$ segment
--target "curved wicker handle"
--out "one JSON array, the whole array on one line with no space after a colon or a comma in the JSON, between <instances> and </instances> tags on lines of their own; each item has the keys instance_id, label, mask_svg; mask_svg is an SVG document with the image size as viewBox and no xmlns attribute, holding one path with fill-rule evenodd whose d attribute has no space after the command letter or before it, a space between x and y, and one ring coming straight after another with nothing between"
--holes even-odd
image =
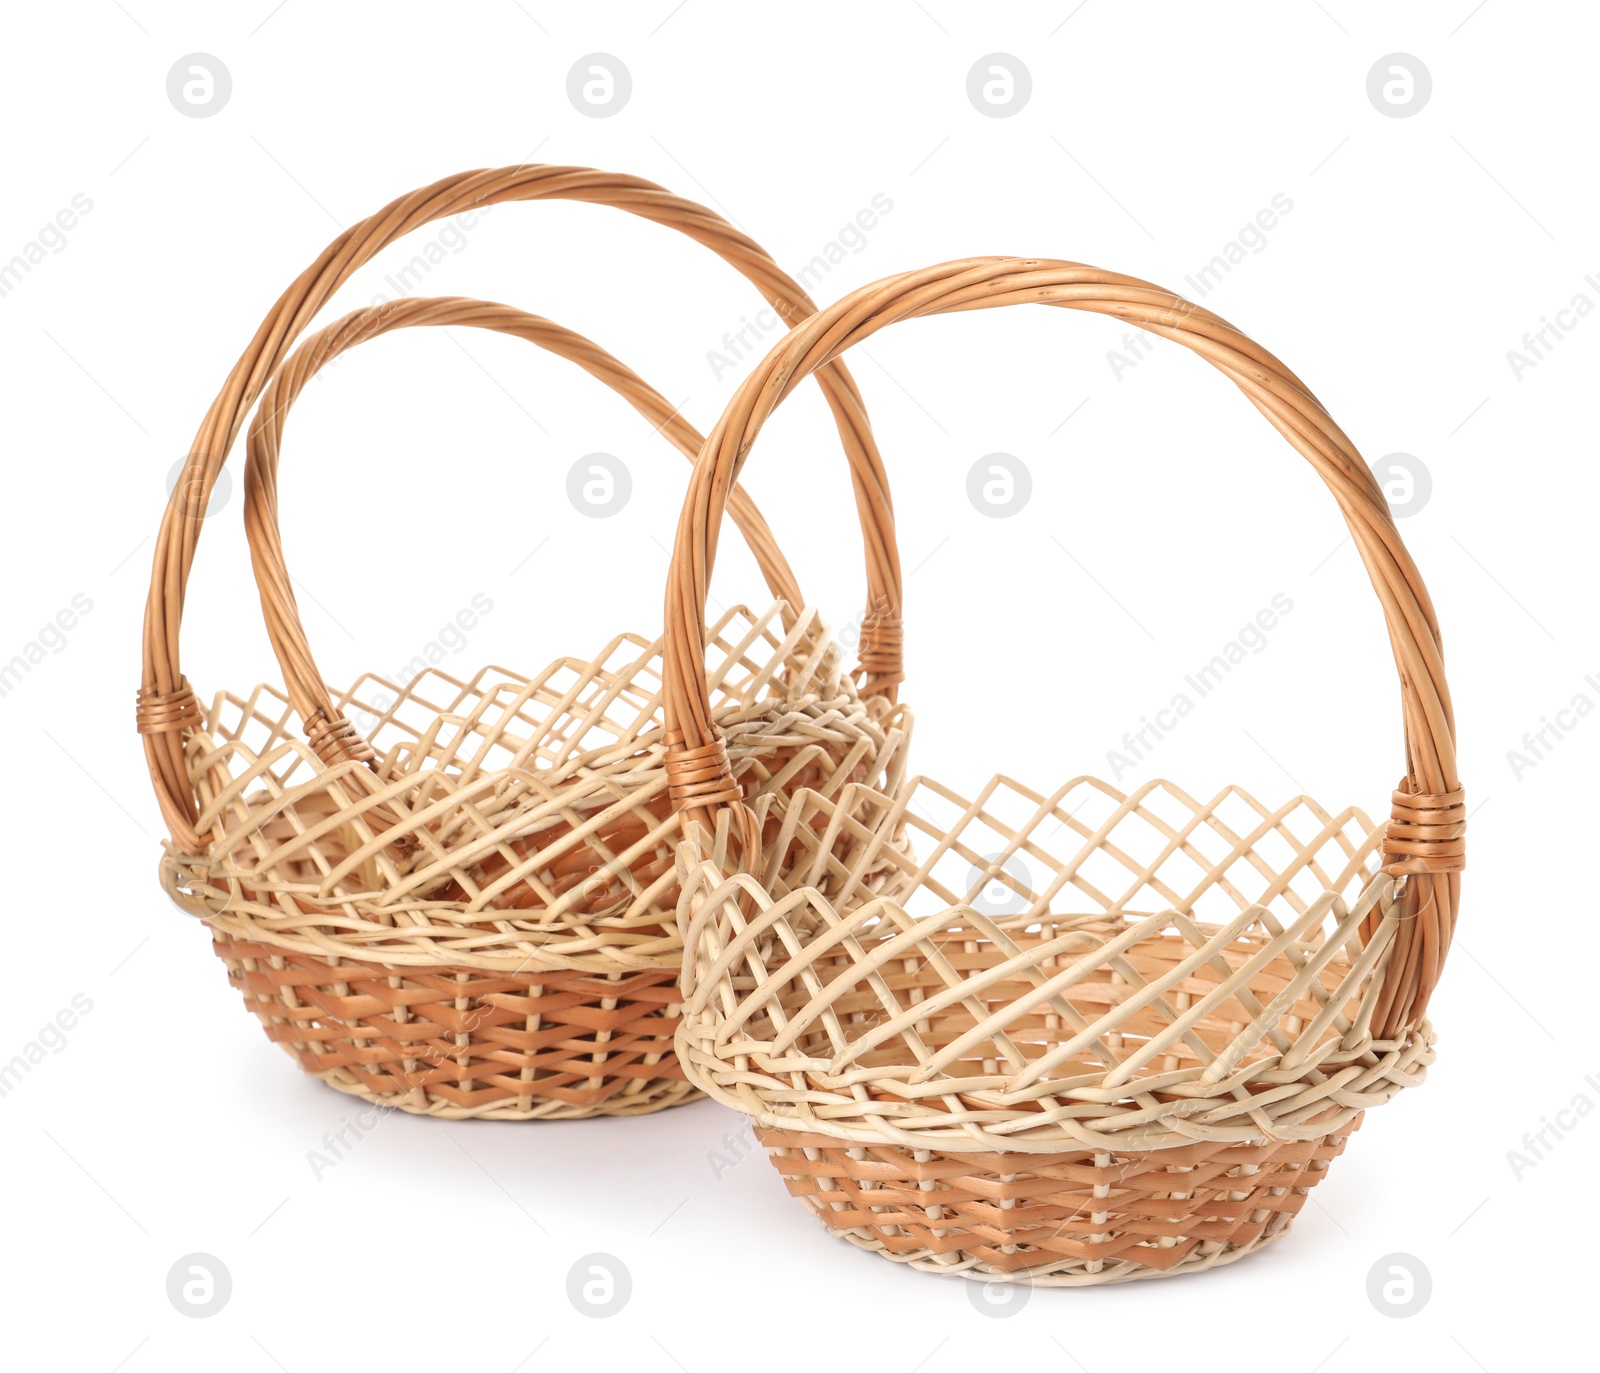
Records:
<instances>
[{"instance_id":1,"label":"curved wicker handle","mask_svg":"<svg viewBox=\"0 0 1600 1373\"><path fill-rule=\"evenodd\" d=\"M339 235L275 303L214 400L193 443L187 477L175 486L157 536L142 639L142 666L136 720L159 805L173 842L186 853L203 853L206 841L194 830L197 808L184 763L184 735L203 718L195 693L180 670L179 635L185 592L205 510L214 483L251 406L318 311L357 269L393 241L432 221L506 202L557 199L610 205L678 230L714 251L754 284L787 325L814 312L810 297L755 242L710 210L640 178L583 168L534 165L457 174L407 194ZM817 375L851 464L867 546L870 618L863 634L863 662L869 666L866 689L891 695L901 677L898 658L890 651L867 652L898 613L901 579L886 478L858 390L842 364L830 364Z\"/></svg>"},{"instance_id":2,"label":"curved wicker handle","mask_svg":"<svg viewBox=\"0 0 1600 1373\"><path fill-rule=\"evenodd\" d=\"M281 541L277 477L284 422L299 395L320 369L354 346L401 328L457 326L481 328L517 336L571 361L616 391L692 462L703 444L702 436L658 392L624 364L585 337L541 317L502 304L458 297L424 298L411 297L353 312L304 340L264 390L248 435L244 517L266 625L290 698L300 716L309 742L327 766L348 759L372 761L375 751L337 708L316 664L295 599ZM742 488L733 490L728 510L753 551L772 595L799 610L804 603L794 575L759 511Z\"/></svg>"},{"instance_id":3,"label":"curved wicker handle","mask_svg":"<svg viewBox=\"0 0 1600 1373\"><path fill-rule=\"evenodd\" d=\"M1149 283L1069 262L994 258L957 261L885 279L851 294L798 326L777 344L741 387L701 451L681 518L666 596L665 708L668 727L683 738L680 772L694 780L675 792L681 808L714 828L717 810L728 807L747 838L751 823L710 716L704 665L704 609L725 498L765 420L795 386L813 371L896 320L1026 302L1110 314L1189 347L1224 373L1318 472L1340 506L1383 608L1401 684L1407 763L1384 846L1389 874L1407 878L1400 925L1374 1021L1394 1033L1417 1023L1440 972L1456 916L1464 851L1464 803L1457 770L1453 716L1435 614L1421 577L1399 537L1386 501L1365 461L1307 388L1279 360L1215 315Z\"/></svg>"}]
</instances>

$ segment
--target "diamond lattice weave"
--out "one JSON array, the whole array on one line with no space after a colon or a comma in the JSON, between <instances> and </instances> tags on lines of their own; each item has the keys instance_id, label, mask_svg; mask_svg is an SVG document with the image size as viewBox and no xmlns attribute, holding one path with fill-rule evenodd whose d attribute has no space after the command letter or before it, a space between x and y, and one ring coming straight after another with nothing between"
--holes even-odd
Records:
<instances>
[{"instance_id":1,"label":"diamond lattice weave","mask_svg":"<svg viewBox=\"0 0 1600 1373\"><path fill-rule=\"evenodd\" d=\"M791 1189L835 1231L908 1262L978 1276L1019 1273L1035 1281L1105 1281L1227 1259L1278 1234L1369 1107L1420 1081L1433 1052L1428 1028L1390 1042L1373 1034L1370 1012L1399 912L1394 880L1374 873L1383 833L1354 808L1333 814L1304 797L1273 810L1234 787L1203 803L1162 781L1129 794L1084 778L1047 797L998 777L972 803L923 778L893 796L793 797L801 829L857 834L862 872L877 874L893 846L871 836L907 833L888 862L899 874L888 896L869 896L823 848L790 885L729 878L685 844L685 1010L677 1045L690 1080L751 1116ZM826 878L829 892L800 885L808 874Z\"/></svg>"},{"instance_id":2,"label":"diamond lattice weave","mask_svg":"<svg viewBox=\"0 0 1600 1373\"><path fill-rule=\"evenodd\" d=\"M273 1039L333 1085L415 1110L447 1115L550 1114L636 1111L691 1095L671 1054L681 945L675 922L677 818L670 807L660 713L659 644L625 634L594 660L561 659L532 679L491 667L467 682L430 670L404 687L365 677L338 703L378 752L377 762L324 765L301 737L298 716L274 688L219 698L189 743L190 769L211 847L197 859L167 848L162 878L176 901L211 924L220 956ZM775 845L781 822L768 818L771 799L797 786L833 795L868 778L892 781L902 765L905 714L861 699L839 667L839 652L808 613L786 628L781 603L757 619L740 608L721 620L714 657L718 709L735 769ZM808 832L771 851L780 870L787 852L810 859L818 840Z\"/></svg>"}]
</instances>

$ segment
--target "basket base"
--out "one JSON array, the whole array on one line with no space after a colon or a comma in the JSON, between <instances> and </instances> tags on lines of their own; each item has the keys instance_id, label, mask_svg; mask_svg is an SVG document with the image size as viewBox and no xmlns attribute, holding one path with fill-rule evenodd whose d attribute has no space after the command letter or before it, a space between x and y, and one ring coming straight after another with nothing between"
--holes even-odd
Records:
<instances>
[{"instance_id":1,"label":"basket base","mask_svg":"<svg viewBox=\"0 0 1600 1373\"><path fill-rule=\"evenodd\" d=\"M617 973L550 972L496 973L445 967L405 968L329 958L237 938L213 926L214 949L265 1032L311 1074L338 1090L384 1107L447 1119L563 1119L644 1114L696 1099L702 1094L685 1081L672 1046L679 1008L675 969Z\"/></svg>"},{"instance_id":2,"label":"basket base","mask_svg":"<svg viewBox=\"0 0 1600 1373\"><path fill-rule=\"evenodd\" d=\"M1200 1271L1242 1258L1286 1233L1310 1191L1362 1121L1359 1114L1334 1133L1310 1140L1260 1143L1202 1142L1166 1150L1125 1153L951 1153L883 1145L854 1146L828 1136L758 1128L756 1133L789 1189L834 1235L915 1269L983 1281L1045 1286L1085 1286Z\"/></svg>"},{"instance_id":3,"label":"basket base","mask_svg":"<svg viewBox=\"0 0 1600 1373\"><path fill-rule=\"evenodd\" d=\"M574 1120L608 1116L621 1117L650 1114L701 1098L705 1095L682 1079L655 1078L644 1081L639 1090L615 1094L597 1105L576 1104L538 1095L472 1106L461 1106L435 1093L411 1091L403 1093L376 1091L348 1069L336 1068L321 1072L307 1070L309 1075L340 1092L362 1099L381 1109L394 1109L444 1120L481 1119L510 1120ZM299 1054L288 1045L283 1046L299 1061Z\"/></svg>"}]
</instances>

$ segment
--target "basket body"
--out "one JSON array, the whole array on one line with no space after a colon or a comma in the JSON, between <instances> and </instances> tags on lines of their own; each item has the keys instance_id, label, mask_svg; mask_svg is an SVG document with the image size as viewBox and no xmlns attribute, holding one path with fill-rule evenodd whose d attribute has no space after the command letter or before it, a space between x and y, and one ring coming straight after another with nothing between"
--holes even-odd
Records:
<instances>
[{"instance_id":1,"label":"basket body","mask_svg":"<svg viewBox=\"0 0 1600 1373\"><path fill-rule=\"evenodd\" d=\"M1082 1285L1189 1271L1232 1261L1280 1236L1368 1110L1421 1080L1434 1051L1427 1022L1391 1041L1373 1033L1373 1009L1400 911L1394 880L1375 873L1383 832L1358 811L1330 812L1303 797L1274 810L1232 787L1204 804L1165 782L1128 794L1084 778L1047 797L998 778L973 802L920 778L890 797L795 795L801 828L855 832L865 888L832 871L833 892L766 890L683 847L686 1005L677 1045L691 1082L747 1114L791 1192L837 1236L923 1270L1047 1285ZM886 882L872 837L904 831Z\"/></svg>"},{"instance_id":2,"label":"basket body","mask_svg":"<svg viewBox=\"0 0 1600 1373\"><path fill-rule=\"evenodd\" d=\"M598 1114L644 1114L698 1095L684 1079L672 1048L679 997L673 970L614 973L566 972L501 974L457 967L402 968L289 951L268 944L239 940L213 926L214 950L227 967L229 978L271 1038L326 1084L374 1102L447 1118L578 1118Z\"/></svg>"},{"instance_id":3,"label":"basket body","mask_svg":"<svg viewBox=\"0 0 1600 1373\"><path fill-rule=\"evenodd\" d=\"M280 693L263 686L246 698L220 696L186 747L209 847L197 857L167 847L162 880L175 901L207 922L230 977L273 1040L329 1085L387 1106L444 1117L530 1118L643 1113L693 1097L673 1054L681 941L674 918L679 821L671 807L660 718L659 643L621 635L596 660L562 659L533 679L489 668L468 683L431 670L403 688L368 677L339 698L340 709L372 743L378 761L324 764L302 739L298 716ZM760 814L790 790L816 787L832 797L859 781L892 779L903 765L906 713L861 700L820 624L778 604L758 619L740 608L723 617L716 642L717 708ZM795 863L814 868L818 836L781 834L775 811L768 821L775 877ZM869 880L878 886L893 873L886 860Z\"/></svg>"},{"instance_id":4,"label":"basket body","mask_svg":"<svg viewBox=\"0 0 1600 1373\"><path fill-rule=\"evenodd\" d=\"M1362 1119L1360 1114L1337 1130L1311 1140L1264 1143L1203 1142L1167 1149L1121 1153L1081 1149L1043 1155L1006 1153L968 1154L893 1146L853 1147L827 1136L780 1130L756 1131L789 1191L837 1237L919 1269L991 1280L1001 1277L1054 1286L1090 1285L1201 1270L1241 1258L1282 1235Z\"/></svg>"},{"instance_id":5,"label":"basket body","mask_svg":"<svg viewBox=\"0 0 1600 1373\"><path fill-rule=\"evenodd\" d=\"M596 660L560 660L539 676L375 685L383 700L330 690L305 632L280 534L277 472L285 414L305 384L341 351L401 327L463 325L520 337L566 359L613 390L686 457L703 443L676 406L591 340L511 305L455 297L380 299L299 341L314 318L373 256L426 224L515 202L565 200L614 207L685 235L738 271L787 325L815 311L804 289L747 235L710 210L635 176L527 163L452 175L404 195L338 234L273 303L206 412L160 521L145 608L135 722L167 836L162 883L179 904L210 923L224 962L275 1040L335 1085L405 1109L436 1114L533 1116L650 1109L687 1093L665 1047L681 944L674 924L676 805L688 796L717 796L723 780L665 727L660 646L624 635ZM778 608L761 618L727 616L728 636L699 666L718 675L718 701L704 720L734 739L742 790L761 812L787 789L891 780L905 735L893 706L899 661L866 632L859 691L810 610L778 545L758 509L738 486L724 494ZM208 713L182 667L185 596L213 487L248 421L244 520L263 618L284 688L216 698ZM860 393L844 364L827 363L817 376L848 460L881 475L881 462ZM897 558L868 556L868 632L899 594ZM710 836L719 855L750 860L766 843L750 811ZM572 595L573 566L625 552L598 540L544 594ZM810 840L790 835L795 853L810 862ZM358 558L352 574L389 584Z\"/></svg>"},{"instance_id":6,"label":"basket body","mask_svg":"<svg viewBox=\"0 0 1600 1373\"><path fill-rule=\"evenodd\" d=\"M992 257L948 261L867 284L795 326L744 379L697 458L667 579L666 716L686 766L720 758L722 783L678 801L691 822L679 852L685 1002L676 1042L689 1081L750 1117L791 1187L838 1234L933 1271L1065 1285L1126 1279L1227 1262L1278 1236L1366 1111L1421 1081L1434 1049L1425 1013L1453 937L1465 860L1466 801L1456 761L1454 715L1434 608L1373 471L1300 377L1222 318L1151 283L1067 260ZM758 818L742 808L703 670L708 584L727 498L770 415L815 368L898 322L1026 303L1102 314L1183 344L1216 367L1312 466L1336 501L1378 596L1400 680L1406 763L1381 829L1353 809L1332 814L1304 797L1272 810L1232 787L1203 803L1164 782L1128 794L1083 777L1047 797L997 777L971 802L924 778L872 801L848 786L837 798L794 793L783 824L849 839L862 882L843 864L823 863L832 888L777 885L727 865L708 840L736 822L750 836ZM858 510L871 557L895 547L894 512L874 464L851 460ZM903 598L885 595L863 663L882 653L903 682ZM1048 689L1039 719L1060 707Z\"/></svg>"}]
</instances>

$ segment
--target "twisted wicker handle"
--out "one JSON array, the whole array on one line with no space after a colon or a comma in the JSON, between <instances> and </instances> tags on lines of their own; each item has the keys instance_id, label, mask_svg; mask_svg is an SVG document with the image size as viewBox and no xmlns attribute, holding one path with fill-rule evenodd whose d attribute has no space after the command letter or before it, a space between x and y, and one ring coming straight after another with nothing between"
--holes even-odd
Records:
<instances>
[{"instance_id":1,"label":"twisted wicker handle","mask_svg":"<svg viewBox=\"0 0 1600 1373\"><path fill-rule=\"evenodd\" d=\"M610 205L678 230L716 252L755 285L787 325L815 311L809 296L755 242L710 210L640 178L589 169L534 165L457 174L405 195L339 235L275 303L213 401L193 444L186 477L175 486L157 535L143 632L141 681L136 720L158 802L175 846L192 855L204 852L205 841L194 828L198 810L184 762L184 736L203 719L195 693L180 668L179 633L187 583L210 491L253 403L319 310L356 270L396 239L432 221L513 201L563 199ZM842 364L830 364L817 375L851 464L867 548L870 619L863 637L864 653L899 611L901 578L886 477L857 388ZM901 675L897 656L874 653L865 689L892 695Z\"/></svg>"},{"instance_id":2,"label":"twisted wicker handle","mask_svg":"<svg viewBox=\"0 0 1600 1373\"><path fill-rule=\"evenodd\" d=\"M401 328L459 326L487 329L519 337L571 361L616 391L693 463L704 440L660 393L625 365L587 338L541 317L501 304L463 298L411 298L355 311L304 340L264 390L247 438L244 517L267 630L289 694L314 750L328 767L347 759L373 761L373 747L339 711L316 664L297 605L281 541L277 478L284 423L298 396L323 367L354 346ZM759 511L742 488L736 488L729 501L729 512L750 545L773 597L799 609L804 603L794 575Z\"/></svg>"},{"instance_id":3,"label":"twisted wicker handle","mask_svg":"<svg viewBox=\"0 0 1600 1373\"><path fill-rule=\"evenodd\" d=\"M717 810L728 808L749 845L756 839L711 716L704 667L704 609L725 498L766 418L804 377L891 323L928 315L1025 303L1045 304L1111 315L1189 347L1225 374L1321 476L1339 505L1381 603L1400 677L1407 761L1384 846L1388 874L1405 878L1401 923L1391 951L1374 1023L1395 1034L1416 1025L1437 980L1455 921L1464 853L1464 803L1457 771L1453 715L1434 610L1375 479L1356 449L1305 386L1277 359L1217 316L1149 283L1069 262L993 258L957 261L885 279L853 293L798 326L777 344L740 388L700 453L682 514L666 594L665 708L668 726L683 738L681 770L694 783L674 792L682 809L714 830Z\"/></svg>"}]
</instances>

